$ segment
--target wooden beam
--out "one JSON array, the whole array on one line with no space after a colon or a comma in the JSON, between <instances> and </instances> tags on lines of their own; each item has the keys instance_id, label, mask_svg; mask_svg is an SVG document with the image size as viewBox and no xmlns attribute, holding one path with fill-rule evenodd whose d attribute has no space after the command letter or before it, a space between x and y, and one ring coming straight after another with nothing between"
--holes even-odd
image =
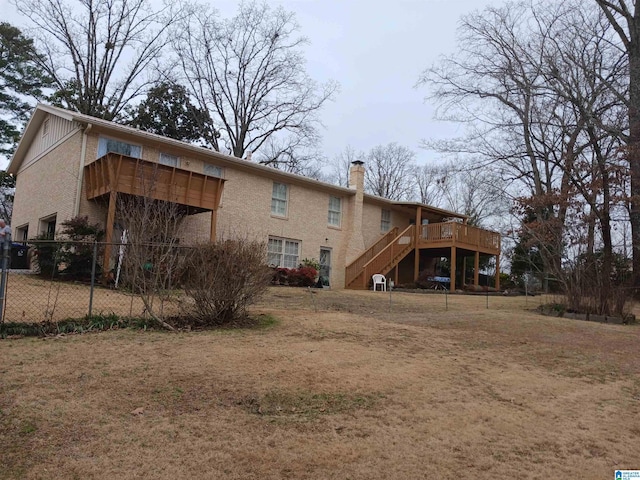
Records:
<instances>
[{"instance_id":1,"label":"wooden beam","mask_svg":"<svg viewBox=\"0 0 640 480\"><path fill-rule=\"evenodd\" d=\"M115 219L115 215L117 199L117 192L113 189L110 193L108 211L106 225L105 246L103 264L103 276L107 276L110 270L110 264L113 236L113 230Z\"/></svg>"},{"instance_id":2,"label":"wooden beam","mask_svg":"<svg viewBox=\"0 0 640 480\"><path fill-rule=\"evenodd\" d=\"M215 242L217 237L217 213L221 200L222 193L223 183L222 179L218 178L216 187L215 198L211 218L211 224L210 241Z\"/></svg>"},{"instance_id":3,"label":"wooden beam","mask_svg":"<svg viewBox=\"0 0 640 480\"><path fill-rule=\"evenodd\" d=\"M456 247L452 245L451 249L450 272L450 289L452 292L455 291L456 285Z\"/></svg>"},{"instance_id":4,"label":"wooden beam","mask_svg":"<svg viewBox=\"0 0 640 480\"><path fill-rule=\"evenodd\" d=\"M206 188L207 176L204 176L200 193L200 205L204 205L204 201Z\"/></svg>"}]
</instances>

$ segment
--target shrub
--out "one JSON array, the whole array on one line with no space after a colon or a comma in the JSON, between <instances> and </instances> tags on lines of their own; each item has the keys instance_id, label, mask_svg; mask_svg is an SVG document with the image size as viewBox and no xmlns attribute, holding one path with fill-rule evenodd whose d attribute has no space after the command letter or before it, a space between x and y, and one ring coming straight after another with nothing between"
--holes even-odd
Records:
<instances>
[{"instance_id":1,"label":"shrub","mask_svg":"<svg viewBox=\"0 0 640 480\"><path fill-rule=\"evenodd\" d=\"M312 286L316 284L316 279L318 274L318 270L309 266L300 266L302 267L289 269L281 267L275 267L272 271L272 283L275 284L302 287Z\"/></svg>"},{"instance_id":2,"label":"shrub","mask_svg":"<svg viewBox=\"0 0 640 480\"><path fill-rule=\"evenodd\" d=\"M196 323L202 326L213 326L227 324L241 319L247 315L246 308L254 302L266 291L272 272L264 263L266 256L266 243L244 239L233 239L199 245L192 250L188 256L184 281L185 294L194 300L190 313Z\"/></svg>"},{"instance_id":3,"label":"shrub","mask_svg":"<svg viewBox=\"0 0 640 480\"><path fill-rule=\"evenodd\" d=\"M93 261L93 242L102 240L104 232L98 224L90 224L87 216L83 217L77 216L61 224L63 227L62 234L68 237L73 243L64 244L62 248L63 253L62 258L66 265L63 273L66 278L73 279L90 280L91 276ZM99 261L96 265L96 274L99 275L101 271Z\"/></svg>"},{"instance_id":4,"label":"shrub","mask_svg":"<svg viewBox=\"0 0 640 480\"><path fill-rule=\"evenodd\" d=\"M39 235L34 239L29 242L34 248L34 256L39 274L45 277L50 278L56 277L58 273L58 267L61 259L60 244L51 240L48 234L44 233Z\"/></svg>"},{"instance_id":5,"label":"shrub","mask_svg":"<svg viewBox=\"0 0 640 480\"><path fill-rule=\"evenodd\" d=\"M300 286L304 287L313 286L316 282L316 277L318 272L314 267L304 266L297 269L291 269L289 273L289 284L295 286Z\"/></svg>"},{"instance_id":6,"label":"shrub","mask_svg":"<svg viewBox=\"0 0 640 480\"><path fill-rule=\"evenodd\" d=\"M288 283L289 269L282 267L272 267L272 283L279 285L284 285Z\"/></svg>"},{"instance_id":7,"label":"shrub","mask_svg":"<svg viewBox=\"0 0 640 480\"><path fill-rule=\"evenodd\" d=\"M301 267L310 267L316 270L316 272L320 270L320 264L315 258L309 259L310 258L306 258L301 261Z\"/></svg>"},{"instance_id":8,"label":"shrub","mask_svg":"<svg viewBox=\"0 0 640 480\"><path fill-rule=\"evenodd\" d=\"M87 217L75 217L61 224L63 228L62 233L69 241L54 242L45 232L29 242L35 247L35 258L41 275L51 278L62 277L74 280L80 279L89 280L91 275L93 260L93 241L101 241L104 231L97 225L90 225ZM98 274L101 266L96 265Z\"/></svg>"}]
</instances>

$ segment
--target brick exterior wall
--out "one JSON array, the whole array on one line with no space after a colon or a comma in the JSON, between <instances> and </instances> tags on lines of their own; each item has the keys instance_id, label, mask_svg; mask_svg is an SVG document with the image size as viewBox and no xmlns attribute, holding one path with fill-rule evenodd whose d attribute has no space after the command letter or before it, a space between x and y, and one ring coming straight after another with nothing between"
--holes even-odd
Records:
<instances>
[{"instance_id":1,"label":"brick exterior wall","mask_svg":"<svg viewBox=\"0 0 640 480\"><path fill-rule=\"evenodd\" d=\"M205 152L198 158L193 152L175 147L155 144L135 133L115 133L102 127L92 126L86 132L85 165L97 159L99 139L101 135L142 146L142 159L157 162L161 152L178 156L180 168L202 173L205 162L222 167L226 181L218 214L217 231L218 239L237 236L255 238L266 242L269 236L296 240L300 242L299 258L319 258L321 248L331 249L331 287L344 288L345 265L381 237L380 221L382 207L392 210L392 226L407 227L410 217L378 203L367 200L363 195L364 166L360 165L352 172L353 184L350 191L338 190L326 185L308 182L304 178L284 177L277 171L257 169L214 158ZM38 234L42 217L57 215L58 232L60 223L78 214L89 217L92 223L106 224L107 202L86 199L85 185L77 192L84 132L78 131L48 151L28 166L18 171L12 226L14 230L29 223L29 239ZM210 240L211 212L186 217L179 233L183 244ZM288 186L287 216L281 217L271 215L271 200L274 181ZM329 196L341 197L342 217L340 227L328 226Z\"/></svg>"},{"instance_id":2,"label":"brick exterior wall","mask_svg":"<svg viewBox=\"0 0 640 480\"><path fill-rule=\"evenodd\" d=\"M12 229L15 236L16 229L28 223L28 238L33 238L42 232L40 223L43 218L56 214L56 230L60 231L60 225L63 221L73 217L76 195L82 137L82 132L77 132L61 144L49 151L32 163L19 171L16 180L16 187L13 214L11 221Z\"/></svg>"},{"instance_id":3,"label":"brick exterior wall","mask_svg":"<svg viewBox=\"0 0 640 480\"><path fill-rule=\"evenodd\" d=\"M335 288L344 288L344 269L347 242L352 235L352 215L355 195L347 192L337 192L326 187L312 188L303 180L267 176L264 172L254 172L235 168L207 159L195 158L182 152L142 143L142 159L157 162L161 151L179 156L180 168L202 173L205 162L215 164L223 168L226 181L218 214L217 232L219 238L239 236L259 239L266 242L269 236L292 239L300 242L299 258L319 258L321 247L331 249L331 285ZM47 152L31 164L18 172L13 221L14 228L29 224L28 238L38 235L40 218L56 214L58 230L61 223L75 216L77 185L82 150L83 132L79 131L58 146ZM210 240L211 212L186 217L179 234L184 244ZM87 200L83 182L76 214L89 217L90 222L105 225L108 204L103 201ZM134 137L107 135L95 127L86 134L85 165L95 161L98 153L99 136L103 135L140 145L140 139ZM271 195L274 181L288 185L288 208L286 217L271 216ZM328 226L329 199L331 195L341 197L342 217L340 227Z\"/></svg>"}]
</instances>

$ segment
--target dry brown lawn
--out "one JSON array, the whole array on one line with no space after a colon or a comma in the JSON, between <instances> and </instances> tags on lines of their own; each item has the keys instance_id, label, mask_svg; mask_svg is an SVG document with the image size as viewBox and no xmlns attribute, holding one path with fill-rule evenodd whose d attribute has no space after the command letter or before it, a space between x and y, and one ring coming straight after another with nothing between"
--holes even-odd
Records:
<instances>
[{"instance_id":1,"label":"dry brown lawn","mask_svg":"<svg viewBox=\"0 0 640 480\"><path fill-rule=\"evenodd\" d=\"M276 316L278 324L264 329L169 334L128 330L42 339L0 340L0 478L55 479L119 478L187 479L405 479L470 478L489 479L612 478L615 468L640 469L640 328L542 317L529 310L541 300L537 299L490 297L488 310L485 297L450 296L447 310L444 295L393 294L391 306L388 295L370 292L320 291L313 294L300 289L274 288L254 312Z\"/></svg>"}]
</instances>

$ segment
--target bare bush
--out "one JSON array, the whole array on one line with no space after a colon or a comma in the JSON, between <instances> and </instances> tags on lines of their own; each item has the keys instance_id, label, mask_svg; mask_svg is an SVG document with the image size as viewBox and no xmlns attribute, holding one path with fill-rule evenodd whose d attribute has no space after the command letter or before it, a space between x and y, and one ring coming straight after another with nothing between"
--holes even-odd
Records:
<instances>
[{"instance_id":1,"label":"bare bush","mask_svg":"<svg viewBox=\"0 0 640 480\"><path fill-rule=\"evenodd\" d=\"M203 244L196 247L189 253L184 282L185 293L194 300L190 314L198 326L215 326L227 324L241 319L247 315L247 307L257 300L266 290L271 278L271 271L266 265L266 243L244 239L229 239L220 242Z\"/></svg>"},{"instance_id":2,"label":"bare bush","mask_svg":"<svg viewBox=\"0 0 640 480\"><path fill-rule=\"evenodd\" d=\"M632 275L629 263L622 255L614 255L614 262L609 270L603 270L604 256L600 250L594 254L581 255L574 264L566 269L562 278L565 289L568 309L575 312L605 315L612 314L622 316L626 314L625 307L633 296L633 289L630 288ZM609 279L603 276L610 272ZM606 291L606 296L602 295Z\"/></svg>"},{"instance_id":3,"label":"bare bush","mask_svg":"<svg viewBox=\"0 0 640 480\"><path fill-rule=\"evenodd\" d=\"M118 213L125 232L125 237L120 265L123 284L139 295L145 307L145 312L163 327L172 330L172 326L164 320L164 302L175 286L182 271L185 255L179 248L177 234L180 223L186 212L180 205L174 203L154 200L148 197L121 195L118 202Z\"/></svg>"}]
</instances>

